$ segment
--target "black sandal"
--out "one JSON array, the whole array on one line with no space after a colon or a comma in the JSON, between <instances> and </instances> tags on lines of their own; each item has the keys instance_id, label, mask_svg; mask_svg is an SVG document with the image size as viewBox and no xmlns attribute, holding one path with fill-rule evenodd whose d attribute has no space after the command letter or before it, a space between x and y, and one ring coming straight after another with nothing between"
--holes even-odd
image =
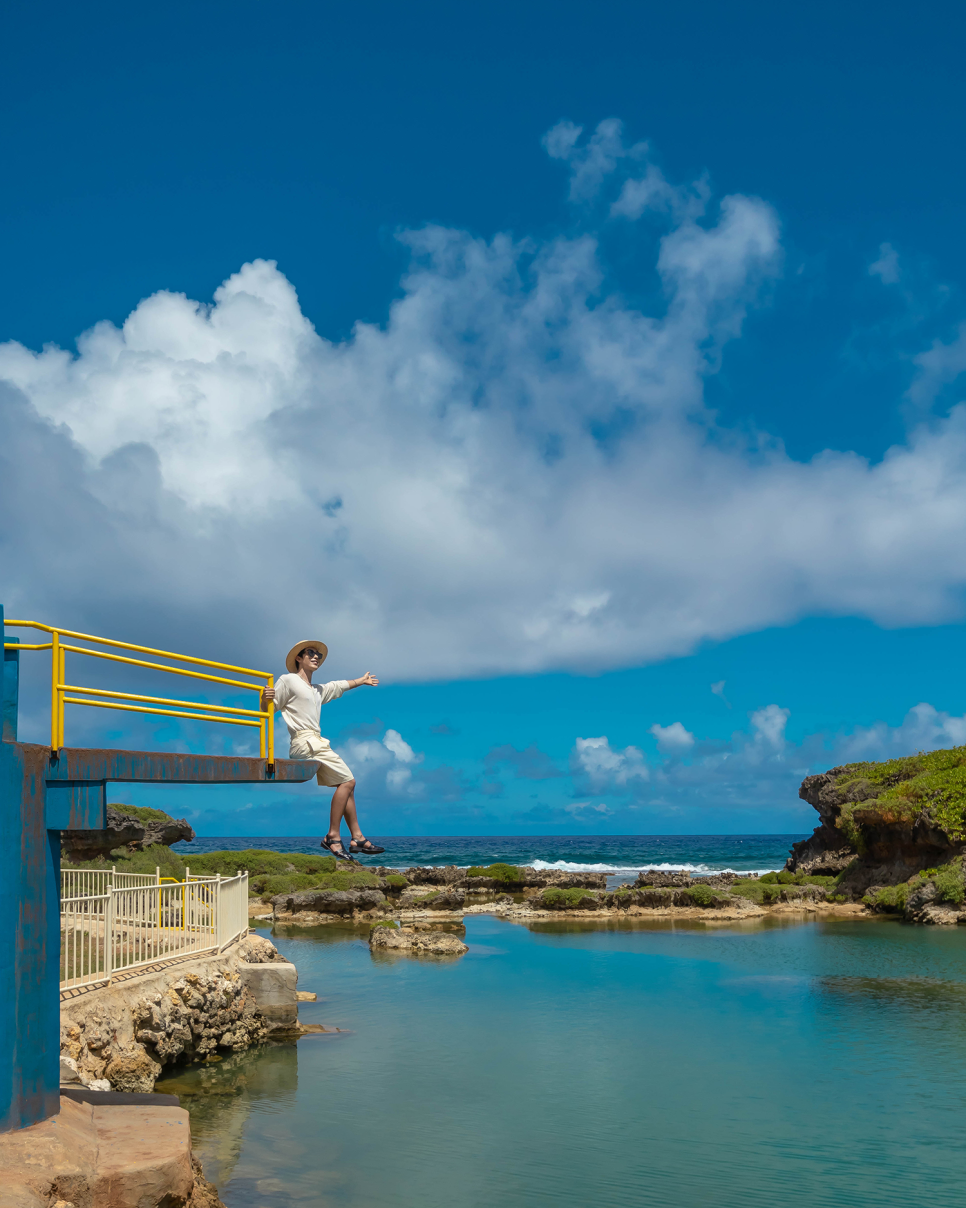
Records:
<instances>
[{"instance_id":1,"label":"black sandal","mask_svg":"<svg viewBox=\"0 0 966 1208\"><path fill-rule=\"evenodd\" d=\"M380 854L384 852L384 848L376 845L364 837L362 840L351 840L349 850L351 854L364 854L369 855Z\"/></svg>"},{"instance_id":2,"label":"black sandal","mask_svg":"<svg viewBox=\"0 0 966 1208\"><path fill-rule=\"evenodd\" d=\"M344 846L340 837L331 837L327 835L321 840L320 846L324 848L338 860L350 861L350 857L346 852ZM338 850L334 847L338 844Z\"/></svg>"}]
</instances>

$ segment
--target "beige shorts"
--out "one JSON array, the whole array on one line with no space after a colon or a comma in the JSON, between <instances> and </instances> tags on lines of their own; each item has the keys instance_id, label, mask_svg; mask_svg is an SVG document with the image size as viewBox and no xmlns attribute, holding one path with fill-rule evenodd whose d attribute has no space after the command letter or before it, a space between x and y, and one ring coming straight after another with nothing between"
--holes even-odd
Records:
<instances>
[{"instance_id":1,"label":"beige shorts","mask_svg":"<svg viewBox=\"0 0 966 1208\"><path fill-rule=\"evenodd\" d=\"M318 761L320 765L317 775L317 781L320 786L334 787L353 779L353 773L339 755L331 749L329 740L311 731L301 731L291 738L290 759L312 759Z\"/></svg>"}]
</instances>

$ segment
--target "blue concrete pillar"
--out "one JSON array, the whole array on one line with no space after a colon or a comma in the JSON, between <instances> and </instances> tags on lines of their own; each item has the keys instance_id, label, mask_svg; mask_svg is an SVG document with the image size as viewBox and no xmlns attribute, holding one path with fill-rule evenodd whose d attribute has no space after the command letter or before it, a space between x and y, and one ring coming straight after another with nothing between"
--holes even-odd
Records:
<instances>
[{"instance_id":1,"label":"blue concrete pillar","mask_svg":"<svg viewBox=\"0 0 966 1208\"><path fill-rule=\"evenodd\" d=\"M47 832L45 809L46 749L17 743L18 651L5 651L3 664L2 737L0 744L0 987L0 1131L14 1130L47 1118L59 1111L59 832Z\"/></svg>"}]
</instances>

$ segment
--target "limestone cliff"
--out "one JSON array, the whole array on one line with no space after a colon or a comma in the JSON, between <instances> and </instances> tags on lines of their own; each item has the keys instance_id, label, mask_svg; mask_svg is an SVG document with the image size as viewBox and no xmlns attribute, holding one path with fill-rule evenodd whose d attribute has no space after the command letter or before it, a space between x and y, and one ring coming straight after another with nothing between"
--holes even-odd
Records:
<instances>
[{"instance_id":1,"label":"limestone cliff","mask_svg":"<svg viewBox=\"0 0 966 1208\"><path fill-rule=\"evenodd\" d=\"M196 834L185 819L177 820L157 809L110 804L107 808L107 829L101 830L61 831L61 848L63 857L73 863L106 857L113 851L124 849L130 852L140 851L154 845L170 846L179 841L192 841Z\"/></svg>"},{"instance_id":2,"label":"limestone cliff","mask_svg":"<svg viewBox=\"0 0 966 1208\"><path fill-rule=\"evenodd\" d=\"M902 885L920 873L935 870L961 858L966 846L966 746L881 762L844 765L805 778L798 794L818 811L820 822L810 838L793 845L786 871L839 876L835 890L856 898L874 887Z\"/></svg>"}]
</instances>

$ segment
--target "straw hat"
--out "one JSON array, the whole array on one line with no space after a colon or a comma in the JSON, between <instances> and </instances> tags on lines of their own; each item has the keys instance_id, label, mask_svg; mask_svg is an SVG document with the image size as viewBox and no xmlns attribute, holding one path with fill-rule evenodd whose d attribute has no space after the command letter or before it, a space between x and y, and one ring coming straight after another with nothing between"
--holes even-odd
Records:
<instances>
[{"instance_id":1,"label":"straw hat","mask_svg":"<svg viewBox=\"0 0 966 1208\"><path fill-rule=\"evenodd\" d=\"M296 657L306 648L311 646L319 651L322 656L320 663L324 662L328 652L327 645L319 640L311 640L307 639L299 642L294 645L286 656L285 663L287 670L291 673L296 673L298 669L296 662Z\"/></svg>"}]
</instances>

